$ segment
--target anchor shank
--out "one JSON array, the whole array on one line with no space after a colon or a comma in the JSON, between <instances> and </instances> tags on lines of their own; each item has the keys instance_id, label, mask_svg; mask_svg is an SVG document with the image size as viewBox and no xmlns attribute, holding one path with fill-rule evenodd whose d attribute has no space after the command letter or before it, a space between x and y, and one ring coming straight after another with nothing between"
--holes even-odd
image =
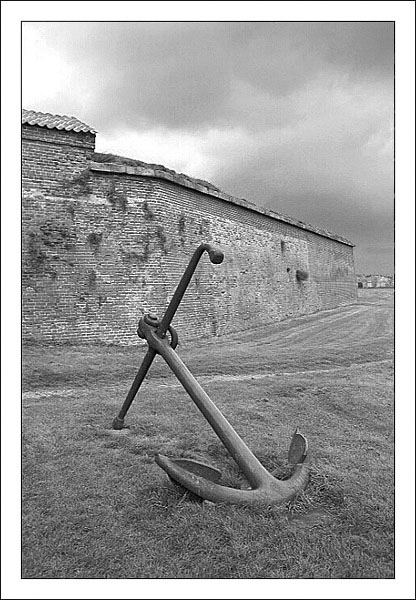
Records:
<instances>
[{"instance_id":1,"label":"anchor shank","mask_svg":"<svg viewBox=\"0 0 416 600\"><path fill-rule=\"evenodd\" d=\"M177 354L167 343L162 342L157 344L158 346L157 350L165 360L194 402L205 417L213 429L245 475L250 484L255 488L271 478L269 473L258 460L239 436L234 429L206 393L196 380ZM156 336L152 335L153 341L157 343Z\"/></svg>"},{"instance_id":2,"label":"anchor shank","mask_svg":"<svg viewBox=\"0 0 416 600\"><path fill-rule=\"evenodd\" d=\"M164 339L168 330L170 329L170 324L177 310L194 272L202 255L205 251L208 253L210 260L213 264L220 264L223 260L224 256L221 250L217 249L206 243L201 243L194 252L189 263L161 320L157 327L157 334L160 339ZM119 413L113 420L113 429L121 430L124 426L124 418L136 395L155 357L156 353L152 348L149 348L130 389ZM171 333L174 333L172 328Z\"/></svg>"}]
</instances>

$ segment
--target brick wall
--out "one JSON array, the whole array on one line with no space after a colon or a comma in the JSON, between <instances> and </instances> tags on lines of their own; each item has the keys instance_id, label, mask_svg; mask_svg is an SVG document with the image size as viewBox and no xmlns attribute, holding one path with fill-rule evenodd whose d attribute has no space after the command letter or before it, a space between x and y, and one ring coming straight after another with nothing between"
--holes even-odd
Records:
<instances>
[{"instance_id":1,"label":"brick wall","mask_svg":"<svg viewBox=\"0 0 416 600\"><path fill-rule=\"evenodd\" d=\"M161 316L195 248L202 242L210 242L224 250L225 258L221 265L212 265L204 255L173 322L182 339L229 332L355 301L357 295L352 246L339 240L270 216L267 211L255 210L251 205L197 185L179 185L173 176L152 170L91 163L95 135L46 129L38 126L23 126L23 337L28 342L98 342L124 344L137 343L136 324L143 311L154 310ZM301 271L306 279L297 277L295 271Z\"/></svg>"}]
</instances>

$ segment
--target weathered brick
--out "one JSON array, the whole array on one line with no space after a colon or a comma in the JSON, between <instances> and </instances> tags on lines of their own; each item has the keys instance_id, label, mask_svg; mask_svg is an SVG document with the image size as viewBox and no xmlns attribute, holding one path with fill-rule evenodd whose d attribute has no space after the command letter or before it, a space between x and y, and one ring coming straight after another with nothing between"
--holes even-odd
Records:
<instances>
[{"instance_id":1,"label":"weathered brick","mask_svg":"<svg viewBox=\"0 0 416 600\"><path fill-rule=\"evenodd\" d=\"M222 265L212 265L206 257L202 259L174 320L182 338L217 335L355 301L357 295L352 245L345 240L288 218L281 218L244 200L234 198L204 184L159 169L126 165L98 165L93 162L94 134L23 125L22 139L23 309L23 336L25 341L82 343L95 342L127 344L138 343L136 332L138 318L146 310L154 310L161 315L170 299L194 249L202 242L210 242L222 248L226 257ZM296 278L296 271L302 271L308 278Z\"/></svg>"}]
</instances>

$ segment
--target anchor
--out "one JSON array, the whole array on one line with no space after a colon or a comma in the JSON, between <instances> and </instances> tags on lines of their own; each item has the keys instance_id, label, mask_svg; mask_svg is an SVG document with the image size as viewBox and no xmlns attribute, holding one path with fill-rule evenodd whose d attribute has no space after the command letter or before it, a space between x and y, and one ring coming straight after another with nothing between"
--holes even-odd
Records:
<instances>
[{"instance_id":1,"label":"anchor","mask_svg":"<svg viewBox=\"0 0 416 600\"><path fill-rule=\"evenodd\" d=\"M145 314L140 320L137 332L140 338L146 339L149 347L120 411L113 421L113 429L120 429L124 428L124 418L138 391L156 355L159 354L164 359L242 471L251 487L247 489L240 489L224 486L218 483L221 477L219 470L198 461L183 458L171 459L160 454L155 455L156 463L164 470L173 481L187 489L197 496L215 503L221 502L244 505L273 505L288 501L305 488L309 479L310 463L306 438L296 428L291 441L287 461L294 466L291 476L284 480L277 479L262 465L202 388L175 351L178 341L178 334L170 324L202 255L206 250L212 263L219 264L223 261L223 253L209 244L203 243L196 249L161 320L152 313Z\"/></svg>"}]
</instances>

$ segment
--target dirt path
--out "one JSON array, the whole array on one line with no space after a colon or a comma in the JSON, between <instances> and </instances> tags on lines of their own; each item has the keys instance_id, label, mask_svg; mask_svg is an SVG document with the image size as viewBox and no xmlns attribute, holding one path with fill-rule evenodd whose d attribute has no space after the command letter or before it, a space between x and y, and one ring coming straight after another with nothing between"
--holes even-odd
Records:
<instances>
[{"instance_id":1,"label":"dirt path","mask_svg":"<svg viewBox=\"0 0 416 600\"><path fill-rule=\"evenodd\" d=\"M345 344L345 336L347 335L349 341L355 341L362 343L366 337L391 339L393 331L393 295L390 290L383 290L379 295L376 290L369 290L372 294L361 293L357 304L345 306L300 317L277 323L273 326L267 326L226 337L230 340L234 339L238 342L252 344L254 339L255 345L269 343L281 348L295 349L311 345L330 346L334 344ZM226 342L226 338L222 338L218 345L223 346Z\"/></svg>"},{"instance_id":2,"label":"dirt path","mask_svg":"<svg viewBox=\"0 0 416 600\"><path fill-rule=\"evenodd\" d=\"M193 342L178 348L179 354L190 369L200 381L232 381L281 376L336 372L341 368L348 368L355 365L376 364L391 360L393 356L393 290L362 290L358 303L261 327L256 329L209 340L205 339ZM58 386L64 398L72 395L76 389L87 388L91 389L105 381L113 388L128 388L141 361L145 348L89 347L29 347L24 349L24 398L34 398L47 394L47 385ZM157 358L146 381L155 385L176 385L176 380L161 358Z\"/></svg>"},{"instance_id":3,"label":"dirt path","mask_svg":"<svg viewBox=\"0 0 416 600\"><path fill-rule=\"evenodd\" d=\"M249 374L267 371L272 373L297 372L326 369L391 359L393 352L393 295L391 290L369 290L373 294L362 293L357 304L346 306L301 317L213 340L179 350L185 362L202 375L207 375L214 363L222 365L221 374L235 375L242 372Z\"/></svg>"}]
</instances>

